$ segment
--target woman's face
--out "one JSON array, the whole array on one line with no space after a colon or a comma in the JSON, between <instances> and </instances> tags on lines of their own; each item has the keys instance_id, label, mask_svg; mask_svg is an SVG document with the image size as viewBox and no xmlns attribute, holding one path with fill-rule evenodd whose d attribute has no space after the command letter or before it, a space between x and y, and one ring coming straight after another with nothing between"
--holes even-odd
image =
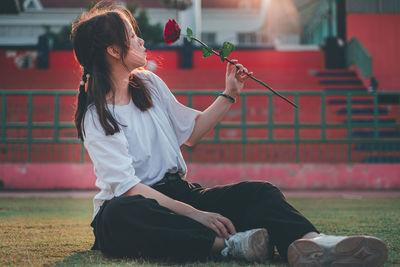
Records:
<instances>
[{"instance_id":1,"label":"woman's face","mask_svg":"<svg viewBox=\"0 0 400 267\"><path fill-rule=\"evenodd\" d=\"M135 32L131 24L125 20L125 25L128 35L128 46L129 46L127 54L124 59L124 62L130 71L131 71L139 67L143 67L146 63L146 50L144 46L144 40L138 37Z\"/></svg>"}]
</instances>

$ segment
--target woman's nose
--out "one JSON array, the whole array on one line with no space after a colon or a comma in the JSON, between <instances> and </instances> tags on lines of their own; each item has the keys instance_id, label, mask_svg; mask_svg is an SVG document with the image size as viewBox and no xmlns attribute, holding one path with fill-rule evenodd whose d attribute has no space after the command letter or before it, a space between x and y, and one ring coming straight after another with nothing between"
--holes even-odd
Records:
<instances>
[{"instance_id":1,"label":"woman's nose","mask_svg":"<svg viewBox=\"0 0 400 267\"><path fill-rule=\"evenodd\" d=\"M140 39L140 43L143 47L144 43L144 40L142 38L138 38Z\"/></svg>"}]
</instances>

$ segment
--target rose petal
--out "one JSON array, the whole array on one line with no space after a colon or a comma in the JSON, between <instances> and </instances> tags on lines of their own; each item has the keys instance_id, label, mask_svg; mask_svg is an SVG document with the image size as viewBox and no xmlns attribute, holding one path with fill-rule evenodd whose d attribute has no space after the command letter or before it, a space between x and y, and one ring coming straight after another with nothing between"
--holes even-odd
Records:
<instances>
[{"instance_id":1,"label":"rose petal","mask_svg":"<svg viewBox=\"0 0 400 267\"><path fill-rule=\"evenodd\" d=\"M173 43L179 39L181 30L179 26L173 18L173 20L169 19L165 26L164 32L164 36L165 42L169 45Z\"/></svg>"}]
</instances>

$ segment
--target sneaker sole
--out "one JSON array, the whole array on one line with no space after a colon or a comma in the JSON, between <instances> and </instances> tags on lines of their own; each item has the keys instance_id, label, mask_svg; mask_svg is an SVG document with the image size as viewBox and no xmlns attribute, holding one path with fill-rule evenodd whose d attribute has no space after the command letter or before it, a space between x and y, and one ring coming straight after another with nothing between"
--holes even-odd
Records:
<instances>
[{"instance_id":1,"label":"sneaker sole","mask_svg":"<svg viewBox=\"0 0 400 267\"><path fill-rule=\"evenodd\" d=\"M249 252L246 256L246 260L251 261L263 262L269 259L269 238L268 233L266 229L258 229L260 230L255 231L248 240L248 248L249 248L248 252Z\"/></svg>"},{"instance_id":2,"label":"sneaker sole","mask_svg":"<svg viewBox=\"0 0 400 267\"><path fill-rule=\"evenodd\" d=\"M352 236L344 239L339 242L332 248L325 248L319 245L315 241L304 239L300 239L293 242L288 249L288 261L290 266L299 267L303 267L307 266L311 267L328 266L338 267L343 266L358 266L362 267L379 266L383 265L388 256L388 250L384 242L377 238L366 236Z\"/></svg>"}]
</instances>

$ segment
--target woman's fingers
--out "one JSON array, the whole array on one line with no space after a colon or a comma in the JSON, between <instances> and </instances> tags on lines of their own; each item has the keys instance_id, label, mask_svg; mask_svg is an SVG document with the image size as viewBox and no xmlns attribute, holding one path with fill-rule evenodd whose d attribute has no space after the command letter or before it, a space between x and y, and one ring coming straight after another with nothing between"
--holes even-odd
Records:
<instances>
[{"instance_id":1,"label":"woman's fingers","mask_svg":"<svg viewBox=\"0 0 400 267\"><path fill-rule=\"evenodd\" d=\"M237 73L240 73L247 72L247 68L246 68L242 65L241 64L237 64L237 65L239 68L237 71Z\"/></svg>"},{"instance_id":2,"label":"woman's fingers","mask_svg":"<svg viewBox=\"0 0 400 267\"><path fill-rule=\"evenodd\" d=\"M246 73L248 72L247 68L245 68L242 64L238 63L235 64L236 68L236 72L239 73Z\"/></svg>"},{"instance_id":3,"label":"woman's fingers","mask_svg":"<svg viewBox=\"0 0 400 267\"><path fill-rule=\"evenodd\" d=\"M224 224L222 223L217 219L214 224L217 226L220 232L221 234L222 232L222 236L220 237L225 237L223 238L228 239L229 237L228 232Z\"/></svg>"},{"instance_id":4,"label":"woman's fingers","mask_svg":"<svg viewBox=\"0 0 400 267\"><path fill-rule=\"evenodd\" d=\"M236 65L236 73L242 72L244 70L244 66L242 64L238 63Z\"/></svg>"},{"instance_id":5,"label":"woman's fingers","mask_svg":"<svg viewBox=\"0 0 400 267\"><path fill-rule=\"evenodd\" d=\"M235 234L236 232L235 228L232 223L229 219L217 213L208 212L204 212L200 211L200 212L194 214L199 215L192 218L198 221L207 227L213 230L219 237L227 239L229 238L229 233L231 234Z\"/></svg>"},{"instance_id":6,"label":"woman's fingers","mask_svg":"<svg viewBox=\"0 0 400 267\"><path fill-rule=\"evenodd\" d=\"M253 72L249 72L251 73L245 73L240 75L239 78L240 76L240 81L244 82L245 80L249 78L250 77L246 74L253 75Z\"/></svg>"},{"instance_id":7,"label":"woman's fingers","mask_svg":"<svg viewBox=\"0 0 400 267\"><path fill-rule=\"evenodd\" d=\"M241 78L246 76L241 76L241 74L246 73L248 73L248 69L243 66L242 64L238 63L237 64L238 60L234 59L233 59L230 61L236 64L234 65L228 62L227 65L227 73L235 73L236 78L237 77L242 77Z\"/></svg>"},{"instance_id":8,"label":"woman's fingers","mask_svg":"<svg viewBox=\"0 0 400 267\"><path fill-rule=\"evenodd\" d=\"M226 88L225 88L231 95L235 96L239 96L241 91L243 90L245 80L248 78L248 72L247 68L246 68L235 59L232 59L230 63L227 63L227 67L225 79L225 84Z\"/></svg>"},{"instance_id":9,"label":"woman's fingers","mask_svg":"<svg viewBox=\"0 0 400 267\"><path fill-rule=\"evenodd\" d=\"M228 218L221 216L217 218L219 219L217 220L221 221L228 230L230 234L234 235L236 232L235 228L233 224Z\"/></svg>"},{"instance_id":10,"label":"woman's fingers","mask_svg":"<svg viewBox=\"0 0 400 267\"><path fill-rule=\"evenodd\" d=\"M236 69L235 65L231 64L228 62L227 65L227 72L229 73L235 70ZM230 61L236 64L237 61L238 63L238 60L234 59L233 59Z\"/></svg>"},{"instance_id":11,"label":"woman's fingers","mask_svg":"<svg viewBox=\"0 0 400 267\"><path fill-rule=\"evenodd\" d=\"M221 232L221 231L217 225L213 223L210 224L212 225L208 226L215 232L216 232L216 233L219 237L224 238L224 236Z\"/></svg>"}]
</instances>

